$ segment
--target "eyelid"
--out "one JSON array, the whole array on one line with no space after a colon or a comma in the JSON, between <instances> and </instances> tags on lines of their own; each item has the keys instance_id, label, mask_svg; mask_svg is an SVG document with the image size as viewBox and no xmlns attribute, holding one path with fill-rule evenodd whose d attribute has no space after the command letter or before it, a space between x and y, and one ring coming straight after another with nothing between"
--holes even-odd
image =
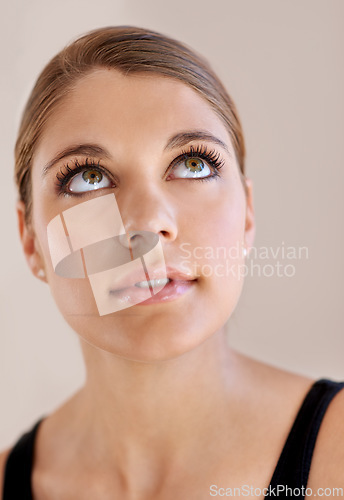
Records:
<instances>
[{"instance_id":1,"label":"eyelid","mask_svg":"<svg viewBox=\"0 0 344 500\"><path fill-rule=\"evenodd\" d=\"M213 171L218 172L223 166L225 162L224 158L221 156L220 152L215 149L208 150L207 146L203 144L200 144L196 146L191 145L187 150L182 150L181 154L176 157L170 164L167 170L167 174L177 165L181 162L193 157L202 159L208 164ZM194 178L190 178L191 180Z\"/></svg>"},{"instance_id":2,"label":"eyelid","mask_svg":"<svg viewBox=\"0 0 344 500\"><path fill-rule=\"evenodd\" d=\"M100 164L100 160L96 160L88 158L83 158L80 162L78 158L75 158L60 167L59 171L56 175L56 182L55 182L57 193L58 195L62 195L81 196L90 192L93 190L87 190L79 193L68 191L67 187L70 182L79 174L85 171L94 169L102 173L102 175L106 176L113 185L116 182L111 172ZM75 166L69 167L71 162ZM97 189L92 191L98 191ZM101 189L106 189L104 188L98 188Z\"/></svg>"},{"instance_id":3,"label":"eyelid","mask_svg":"<svg viewBox=\"0 0 344 500\"><path fill-rule=\"evenodd\" d=\"M90 192L97 191L103 189L107 189L111 186L103 187L98 189L82 191L78 193L67 190L68 184L79 174L85 171L93 169L100 171L103 175L107 177L112 184L112 188L118 186L119 182L111 172L100 164L100 159L97 160L87 157L80 160L75 158L60 167L59 171L56 175L56 187L58 195L81 196ZM204 180L220 175L219 172L225 162L219 151L215 149L208 149L208 145L199 144L195 146L191 144L187 149L181 150L181 153L171 161L165 172L164 177L169 175L178 164L187 159L192 157L199 158L205 161L212 171L212 175L201 177L176 177L176 179L193 180ZM75 167L69 167L71 162Z\"/></svg>"}]
</instances>

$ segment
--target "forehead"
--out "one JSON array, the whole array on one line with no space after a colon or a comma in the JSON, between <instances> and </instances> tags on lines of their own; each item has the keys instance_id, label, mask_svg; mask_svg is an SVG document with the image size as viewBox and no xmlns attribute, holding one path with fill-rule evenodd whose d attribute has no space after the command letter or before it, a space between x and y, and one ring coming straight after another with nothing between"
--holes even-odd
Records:
<instances>
[{"instance_id":1,"label":"forehead","mask_svg":"<svg viewBox=\"0 0 344 500\"><path fill-rule=\"evenodd\" d=\"M113 69L98 69L87 75L77 82L73 89L64 99L47 122L38 146L39 154L51 154L52 150L63 147L67 144L88 140L99 142L110 148L115 143L117 148L134 143L141 147L165 144L167 137L176 132L189 129L201 129L211 131L230 146L230 139L225 125L205 99L193 89L180 81L154 74L144 74L124 75Z\"/></svg>"}]
</instances>

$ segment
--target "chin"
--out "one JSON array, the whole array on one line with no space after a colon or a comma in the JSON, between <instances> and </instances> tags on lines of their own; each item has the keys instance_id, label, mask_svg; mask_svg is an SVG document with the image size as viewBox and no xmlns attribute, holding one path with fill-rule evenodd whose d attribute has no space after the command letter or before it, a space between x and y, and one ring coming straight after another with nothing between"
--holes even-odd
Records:
<instances>
[{"instance_id":1,"label":"chin","mask_svg":"<svg viewBox=\"0 0 344 500\"><path fill-rule=\"evenodd\" d=\"M140 321L135 329L131 318L131 327L127 326L114 315L109 315L108 317L98 318L92 329L90 320L87 327L77 332L81 340L91 346L120 358L136 362L143 362L148 363L165 361L174 359L184 355L197 348L212 336L217 329L215 325L209 325L207 329L199 322L178 322L166 321L166 317L146 318L146 321Z\"/></svg>"}]
</instances>

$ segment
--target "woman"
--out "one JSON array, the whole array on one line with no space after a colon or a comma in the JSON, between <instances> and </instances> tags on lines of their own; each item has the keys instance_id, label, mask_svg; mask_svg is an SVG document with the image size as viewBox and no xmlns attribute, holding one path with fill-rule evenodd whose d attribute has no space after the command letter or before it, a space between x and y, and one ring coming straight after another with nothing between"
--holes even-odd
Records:
<instances>
[{"instance_id":1,"label":"woman","mask_svg":"<svg viewBox=\"0 0 344 500\"><path fill-rule=\"evenodd\" d=\"M152 31L129 27L99 28L75 41L53 58L39 77L24 112L16 146L16 177L19 193L17 209L21 242L29 266L35 276L48 283L61 313L79 336L87 373L85 385L62 406L36 423L14 446L0 454L2 498L67 499L197 499L238 494L253 497L275 496L273 488L279 488L279 496L310 496L320 488L343 487L344 459L337 441L344 431L343 416L344 400L343 383L313 379L284 371L244 356L227 346L224 325L236 307L243 285L243 267L248 250L253 244L255 228L251 181L245 175L243 134L235 106L221 83L203 59L178 42ZM210 258L201 250L209 247L241 250ZM285 486L294 488L291 494L282 490Z\"/></svg>"}]
</instances>

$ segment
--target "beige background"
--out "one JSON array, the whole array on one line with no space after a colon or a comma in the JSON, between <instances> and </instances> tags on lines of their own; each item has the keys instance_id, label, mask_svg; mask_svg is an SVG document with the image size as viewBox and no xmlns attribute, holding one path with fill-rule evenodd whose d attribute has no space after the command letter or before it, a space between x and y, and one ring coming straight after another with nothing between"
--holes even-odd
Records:
<instances>
[{"instance_id":1,"label":"beige background","mask_svg":"<svg viewBox=\"0 0 344 500\"><path fill-rule=\"evenodd\" d=\"M79 387L84 380L84 369L76 335L65 323L54 304L47 287L31 276L20 250L14 210L15 194L12 180L14 140L21 110L35 79L45 63L68 41L87 30L106 25L129 24L155 29L187 43L207 57L226 85L237 104L243 124L248 150L247 173L253 179L257 227L256 247L271 246L275 251L282 246L308 247L309 258L285 262L295 266L294 277L250 277L246 281L240 302L228 325L230 343L242 351L261 360L311 376L344 379L343 354L343 198L344 176L343 159L344 105L343 30L344 4L343 0L218 0L206 1L100 0L96 2L63 0L58 2L17 0L1 7L1 168L1 229L0 309L1 315L0 360L0 388L1 406L0 449L11 443L40 416L51 411ZM258 261L261 265L277 263L271 259Z\"/></svg>"}]
</instances>

